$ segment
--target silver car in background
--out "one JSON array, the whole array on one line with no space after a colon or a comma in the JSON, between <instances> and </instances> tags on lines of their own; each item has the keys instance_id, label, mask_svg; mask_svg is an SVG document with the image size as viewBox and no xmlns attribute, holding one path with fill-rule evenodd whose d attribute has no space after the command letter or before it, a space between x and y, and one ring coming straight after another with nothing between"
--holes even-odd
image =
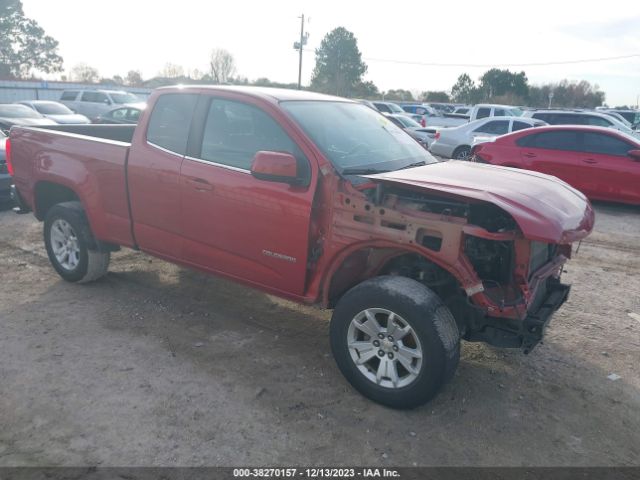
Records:
<instances>
[{"instance_id":1,"label":"silver car in background","mask_svg":"<svg viewBox=\"0 0 640 480\"><path fill-rule=\"evenodd\" d=\"M497 136L524 129L546 125L546 122L532 118L514 117L489 117L467 123L457 127L439 129L435 135L435 139L430 145L429 149L431 153L442 157L463 160L468 158L470 154L472 146L476 137L490 137Z\"/></svg>"},{"instance_id":2,"label":"silver car in background","mask_svg":"<svg viewBox=\"0 0 640 480\"><path fill-rule=\"evenodd\" d=\"M61 94L60 102L65 105L74 112L84 115L93 121L102 115L120 106L130 104L144 106L145 104L135 95L124 91L110 90L66 90Z\"/></svg>"},{"instance_id":3,"label":"silver car in background","mask_svg":"<svg viewBox=\"0 0 640 480\"><path fill-rule=\"evenodd\" d=\"M87 124L91 123L87 117L83 115L75 113L63 104L54 101L36 100L18 102L18 104L24 105L34 110L46 118L50 119L59 124Z\"/></svg>"}]
</instances>

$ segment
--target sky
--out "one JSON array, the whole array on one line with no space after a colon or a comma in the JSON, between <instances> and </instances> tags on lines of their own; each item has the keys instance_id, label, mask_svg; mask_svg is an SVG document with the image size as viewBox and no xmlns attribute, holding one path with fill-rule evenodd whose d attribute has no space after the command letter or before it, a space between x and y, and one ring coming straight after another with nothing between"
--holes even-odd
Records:
<instances>
[{"instance_id":1,"label":"sky","mask_svg":"<svg viewBox=\"0 0 640 480\"><path fill-rule=\"evenodd\" d=\"M238 0L234 1L198 0L165 1L151 0L22 0L26 15L34 19L60 43L59 48L67 71L82 61L98 69L102 77L123 76L130 70L140 70L145 78L154 76L168 63L180 65L186 70L208 71L208 56L213 48L224 48L234 56L238 74L252 80L263 77L282 82L297 82L298 56L292 45L300 36L300 14L306 14L309 40L303 59L303 84L309 84L315 60L314 53L325 34L340 25L353 32L368 69L365 79L373 81L381 90L401 88L417 92L431 90L449 90L460 74L466 72L476 79L491 66L526 72L531 84L583 79L600 86L607 94L606 100L609 105L636 104L640 95L640 1L549 0L522 1L472 0L382 2L353 0ZM633 58L607 61L543 66L514 66L520 64L572 61L638 54ZM488 65L479 67L418 65L430 63Z\"/></svg>"}]
</instances>

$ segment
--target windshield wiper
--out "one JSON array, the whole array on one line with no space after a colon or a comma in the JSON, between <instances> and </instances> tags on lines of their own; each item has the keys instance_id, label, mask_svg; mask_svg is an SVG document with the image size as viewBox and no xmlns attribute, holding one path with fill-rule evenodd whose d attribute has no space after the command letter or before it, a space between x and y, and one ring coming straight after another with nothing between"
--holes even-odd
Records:
<instances>
[{"instance_id":1,"label":"windshield wiper","mask_svg":"<svg viewBox=\"0 0 640 480\"><path fill-rule=\"evenodd\" d=\"M405 166L399 169L400 170L422 166L426 165L426 162L424 161L419 161Z\"/></svg>"},{"instance_id":2,"label":"windshield wiper","mask_svg":"<svg viewBox=\"0 0 640 480\"><path fill-rule=\"evenodd\" d=\"M370 174L385 173L391 170L383 170L371 168L363 168L353 167L351 168L346 168L340 172L344 175L365 175Z\"/></svg>"}]
</instances>

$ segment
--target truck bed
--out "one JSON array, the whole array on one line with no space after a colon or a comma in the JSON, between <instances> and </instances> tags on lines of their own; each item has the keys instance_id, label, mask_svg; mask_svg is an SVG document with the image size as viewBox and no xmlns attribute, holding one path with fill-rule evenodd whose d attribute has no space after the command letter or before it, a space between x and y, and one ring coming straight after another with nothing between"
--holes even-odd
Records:
<instances>
[{"instance_id":1,"label":"truck bed","mask_svg":"<svg viewBox=\"0 0 640 480\"><path fill-rule=\"evenodd\" d=\"M59 125L43 127L13 127L10 134L13 154L12 161L15 170L14 181L18 189L28 195L23 199L40 218L46 213L39 209L37 199L45 195L58 194L48 191L48 183L65 186L82 201L95 237L104 241L127 246L133 246L126 182L126 163L135 125Z\"/></svg>"}]
</instances>

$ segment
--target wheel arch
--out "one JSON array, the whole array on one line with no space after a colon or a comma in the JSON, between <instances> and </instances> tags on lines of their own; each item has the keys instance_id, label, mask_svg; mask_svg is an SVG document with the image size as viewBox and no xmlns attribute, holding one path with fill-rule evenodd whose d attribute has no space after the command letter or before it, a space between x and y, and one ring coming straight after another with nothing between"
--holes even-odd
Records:
<instances>
[{"instance_id":1,"label":"wheel arch","mask_svg":"<svg viewBox=\"0 0 640 480\"><path fill-rule=\"evenodd\" d=\"M322 284L322 304L327 307L333 308L344 294L353 287L364 281L377 276L386 275L398 275L413 278L405 266L414 265L431 270L439 276L443 287L458 289L462 283L461 279L440 260L430 255L422 249L405 246L399 248L397 244L384 242L360 243L347 249L335 256L328 269ZM422 279L425 285L430 286Z\"/></svg>"},{"instance_id":2,"label":"wheel arch","mask_svg":"<svg viewBox=\"0 0 640 480\"><path fill-rule=\"evenodd\" d=\"M34 186L34 213L37 219L41 221L45 218L49 210L54 206L60 203L71 201L83 202L75 190L69 186L58 182L54 182L47 180L39 180Z\"/></svg>"}]
</instances>

